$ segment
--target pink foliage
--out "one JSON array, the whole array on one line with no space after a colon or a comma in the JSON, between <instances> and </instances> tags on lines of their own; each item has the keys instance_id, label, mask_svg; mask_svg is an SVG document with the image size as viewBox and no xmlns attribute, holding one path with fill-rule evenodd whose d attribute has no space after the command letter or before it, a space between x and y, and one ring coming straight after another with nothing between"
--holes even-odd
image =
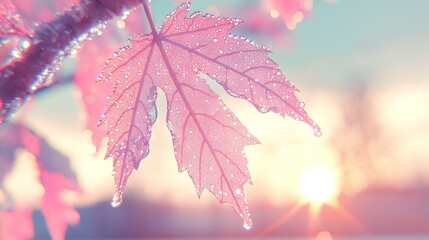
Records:
<instances>
[{"instance_id":1,"label":"pink foliage","mask_svg":"<svg viewBox=\"0 0 429 240\"><path fill-rule=\"evenodd\" d=\"M22 146L21 137L18 133L19 128L17 127L20 126L15 124L11 124L7 127L0 128L0 183L3 182L5 176L11 169L13 165L15 158L15 153L16 149Z\"/></svg>"},{"instance_id":2,"label":"pink foliage","mask_svg":"<svg viewBox=\"0 0 429 240\"><path fill-rule=\"evenodd\" d=\"M297 24L301 22L306 14L310 12L313 6L313 0L262 0L264 4L268 6L269 10L273 12L272 13L273 17L277 17L277 13L279 15L289 30L294 30Z\"/></svg>"},{"instance_id":3,"label":"pink foliage","mask_svg":"<svg viewBox=\"0 0 429 240\"><path fill-rule=\"evenodd\" d=\"M66 229L68 224L77 224L79 221L79 215L72 205L66 201L63 197L64 192L69 191L79 192L80 190L72 172L70 172L67 159L65 159L49 146L45 140L40 138L29 130L24 128L21 134L23 138L23 142L27 150L35 156L38 163L40 175L40 180L45 190L42 200L41 208L46 220L50 234L54 240L59 240L65 238Z\"/></svg>"},{"instance_id":4,"label":"pink foliage","mask_svg":"<svg viewBox=\"0 0 429 240\"><path fill-rule=\"evenodd\" d=\"M263 31L267 33L271 36L276 36L282 33L282 24L277 21L273 21L273 18L265 11L259 7L251 7L247 9L246 9L244 18L246 22L246 27L247 27L254 31ZM259 16L257 17L254 16Z\"/></svg>"},{"instance_id":5,"label":"pink foliage","mask_svg":"<svg viewBox=\"0 0 429 240\"><path fill-rule=\"evenodd\" d=\"M319 134L320 129L307 115L302 104L295 96L296 89L282 74L277 64L268 57L270 51L255 44L246 39L230 35L229 31L240 22L220 17L204 16L198 13L187 18L190 5L184 5L166 18L158 34L152 25L152 34L134 37L131 41L131 46L123 48L108 61L100 79L116 82L113 93L109 97L106 111L103 120L108 126L109 145L106 156L114 159L115 195L112 205L118 205L121 201L125 184L133 169L137 169L140 161L148 154L151 129L157 115L155 103L157 95L157 87L161 88L167 97L167 125L172 135L176 159L180 171L187 170L200 196L204 188L211 192L220 202L229 204L243 219L246 227L252 226L242 185L251 182L243 149L246 145L257 144L258 140L252 136L216 94L212 92L205 79L200 76L201 72L214 79L232 96L248 100L261 112L275 112L283 116L287 115L307 123Z\"/></svg>"},{"instance_id":6,"label":"pink foliage","mask_svg":"<svg viewBox=\"0 0 429 240\"><path fill-rule=\"evenodd\" d=\"M33 208L29 207L18 206L11 209L3 211L0 211L0 239L9 240L26 240L32 238L34 234L32 218L31 213L32 215L32 209Z\"/></svg>"},{"instance_id":7,"label":"pink foliage","mask_svg":"<svg viewBox=\"0 0 429 240\"><path fill-rule=\"evenodd\" d=\"M0 132L0 166L2 166L0 173L0 184L7 172L3 172L3 166L7 171L11 168L14 161L14 152L19 148L24 148L34 155L39 166L40 180L45 192L42 198L42 211L45 216L49 231L53 239L64 239L66 228L68 224L76 224L79 220L79 215L72 205L63 198L64 191L80 192L74 174L71 170L67 158L54 149L42 138L21 124L10 124ZM33 233L32 228L31 209L11 208L0 213L0 222L6 219L16 218L18 223L22 223L22 229L17 232L15 225L1 224L0 238L4 234L16 232L18 239L28 239L32 237ZM7 237L2 239L16 239ZM27 229L31 227L31 231Z\"/></svg>"},{"instance_id":8,"label":"pink foliage","mask_svg":"<svg viewBox=\"0 0 429 240\"><path fill-rule=\"evenodd\" d=\"M84 106L86 115L86 128L92 131L92 141L98 152L100 145L106 134L107 130L106 126L99 124L100 117L103 112L106 102L106 97L113 87L112 82L103 81L96 84L96 80L104 66L106 58L114 53L116 46L122 44L124 38L126 38L125 33L134 34L142 30L142 18L141 14L136 14L137 11L131 11L123 21L126 25L126 29L119 33L113 24L104 29L103 34L95 37L94 41L88 41L79 53L77 57L77 68L73 79L76 86L80 91Z\"/></svg>"},{"instance_id":9,"label":"pink foliage","mask_svg":"<svg viewBox=\"0 0 429 240\"><path fill-rule=\"evenodd\" d=\"M40 176L41 182L45 189L45 192L42 198L41 210L45 217L49 231L53 240L58 240L65 239L66 228L68 224L74 225L78 223L80 218L79 214L70 203L64 200L64 193L67 191L80 191L77 183L66 177L63 174L50 172L40 166Z\"/></svg>"},{"instance_id":10,"label":"pink foliage","mask_svg":"<svg viewBox=\"0 0 429 240\"><path fill-rule=\"evenodd\" d=\"M78 88L81 94L86 114L86 127L92 131L92 141L97 150L98 150L107 130L105 126L98 126L98 122L103 111L106 102L105 97L112 88L112 84L108 82L103 82L96 84L96 79L104 65L105 57L112 53L114 50L106 46L100 47L96 42L88 42L77 59L77 70L74 76L74 82Z\"/></svg>"}]
</instances>

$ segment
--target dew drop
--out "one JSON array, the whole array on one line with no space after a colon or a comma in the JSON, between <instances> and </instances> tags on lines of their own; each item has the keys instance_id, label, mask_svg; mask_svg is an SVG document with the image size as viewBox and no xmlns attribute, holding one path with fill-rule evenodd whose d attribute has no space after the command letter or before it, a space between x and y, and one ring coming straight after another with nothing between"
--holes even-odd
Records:
<instances>
[{"instance_id":1,"label":"dew drop","mask_svg":"<svg viewBox=\"0 0 429 240\"><path fill-rule=\"evenodd\" d=\"M154 123L157 117L157 113L155 105L153 105L149 113L151 122Z\"/></svg>"},{"instance_id":2,"label":"dew drop","mask_svg":"<svg viewBox=\"0 0 429 240\"><path fill-rule=\"evenodd\" d=\"M16 49L15 48L12 52L12 56L15 58L20 58L22 56L22 52L20 50Z\"/></svg>"},{"instance_id":3,"label":"dew drop","mask_svg":"<svg viewBox=\"0 0 429 240\"><path fill-rule=\"evenodd\" d=\"M118 208L122 203L122 199L118 193L115 193L111 202L111 206L114 208Z\"/></svg>"},{"instance_id":4,"label":"dew drop","mask_svg":"<svg viewBox=\"0 0 429 240\"><path fill-rule=\"evenodd\" d=\"M267 113L268 111L268 109L264 107L262 107L258 110L262 113Z\"/></svg>"},{"instance_id":5,"label":"dew drop","mask_svg":"<svg viewBox=\"0 0 429 240\"><path fill-rule=\"evenodd\" d=\"M299 107L300 105L300 108L304 109L305 107L305 103L304 102L300 102Z\"/></svg>"},{"instance_id":6,"label":"dew drop","mask_svg":"<svg viewBox=\"0 0 429 240\"><path fill-rule=\"evenodd\" d=\"M218 39L216 38L215 37L213 41L216 43L218 42Z\"/></svg>"},{"instance_id":7,"label":"dew drop","mask_svg":"<svg viewBox=\"0 0 429 240\"><path fill-rule=\"evenodd\" d=\"M229 89L227 89L227 91L231 96L235 97L239 97L240 95L237 93Z\"/></svg>"},{"instance_id":8,"label":"dew drop","mask_svg":"<svg viewBox=\"0 0 429 240\"><path fill-rule=\"evenodd\" d=\"M241 190L240 189L236 189L235 192L238 196L239 195L241 194Z\"/></svg>"},{"instance_id":9,"label":"dew drop","mask_svg":"<svg viewBox=\"0 0 429 240\"><path fill-rule=\"evenodd\" d=\"M30 42L27 40L23 40L22 42L21 40L20 46L19 46L21 50L25 50L26 49L30 46Z\"/></svg>"},{"instance_id":10,"label":"dew drop","mask_svg":"<svg viewBox=\"0 0 429 240\"><path fill-rule=\"evenodd\" d=\"M245 222L243 225L243 226L246 230L250 230L251 229L251 225L249 225L249 224Z\"/></svg>"},{"instance_id":11,"label":"dew drop","mask_svg":"<svg viewBox=\"0 0 429 240\"><path fill-rule=\"evenodd\" d=\"M173 131L173 126L171 122L172 121L167 121L167 126L170 131Z\"/></svg>"},{"instance_id":12,"label":"dew drop","mask_svg":"<svg viewBox=\"0 0 429 240\"><path fill-rule=\"evenodd\" d=\"M147 142L146 146L143 156L144 158L148 155L150 150L149 151L150 147L149 149L149 145Z\"/></svg>"},{"instance_id":13,"label":"dew drop","mask_svg":"<svg viewBox=\"0 0 429 240\"><path fill-rule=\"evenodd\" d=\"M121 15L121 20L126 20L127 19L129 14L130 14L130 11L124 11L122 17Z\"/></svg>"},{"instance_id":14,"label":"dew drop","mask_svg":"<svg viewBox=\"0 0 429 240\"><path fill-rule=\"evenodd\" d=\"M322 135L322 133L320 129L314 128L316 129L312 129L314 130L314 135L317 137L321 137Z\"/></svg>"}]
</instances>

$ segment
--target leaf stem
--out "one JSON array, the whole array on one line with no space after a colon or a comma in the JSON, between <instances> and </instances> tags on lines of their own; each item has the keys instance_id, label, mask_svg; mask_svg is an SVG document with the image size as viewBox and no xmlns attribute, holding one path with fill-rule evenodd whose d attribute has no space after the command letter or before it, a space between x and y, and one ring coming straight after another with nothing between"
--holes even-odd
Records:
<instances>
[{"instance_id":1,"label":"leaf stem","mask_svg":"<svg viewBox=\"0 0 429 240\"><path fill-rule=\"evenodd\" d=\"M150 26L152 33L155 39L158 35L158 32L156 27L149 7L148 2L149 1L145 0L143 2L144 10Z\"/></svg>"}]
</instances>

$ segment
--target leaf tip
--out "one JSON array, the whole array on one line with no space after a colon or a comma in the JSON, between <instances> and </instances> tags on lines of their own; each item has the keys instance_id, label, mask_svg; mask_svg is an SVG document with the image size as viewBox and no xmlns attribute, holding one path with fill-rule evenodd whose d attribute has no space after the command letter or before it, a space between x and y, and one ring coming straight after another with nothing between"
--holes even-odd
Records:
<instances>
[{"instance_id":1,"label":"leaf tip","mask_svg":"<svg viewBox=\"0 0 429 240\"><path fill-rule=\"evenodd\" d=\"M252 223L251 219L248 223L248 221L246 221L243 223L243 227L247 230L250 230L252 227Z\"/></svg>"},{"instance_id":2,"label":"leaf tip","mask_svg":"<svg viewBox=\"0 0 429 240\"><path fill-rule=\"evenodd\" d=\"M200 186L196 187L196 190L198 198L201 199L201 196L204 189Z\"/></svg>"},{"instance_id":3,"label":"leaf tip","mask_svg":"<svg viewBox=\"0 0 429 240\"><path fill-rule=\"evenodd\" d=\"M244 22L244 21L238 18L227 18L227 20L228 20L236 26Z\"/></svg>"},{"instance_id":4,"label":"leaf tip","mask_svg":"<svg viewBox=\"0 0 429 240\"><path fill-rule=\"evenodd\" d=\"M180 5L175 11L170 14L170 15L174 15L175 12L183 10L187 12L189 12L191 7L191 2L189 1L187 2L185 2Z\"/></svg>"},{"instance_id":5,"label":"leaf tip","mask_svg":"<svg viewBox=\"0 0 429 240\"><path fill-rule=\"evenodd\" d=\"M243 221L243 226L246 230L250 230L251 229L253 224L252 220L250 216L249 210L248 208L246 199L244 199L246 203L244 211L245 212L238 214L242 217Z\"/></svg>"},{"instance_id":6,"label":"leaf tip","mask_svg":"<svg viewBox=\"0 0 429 240\"><path fill-rule=\"evenodd\" d=\"M111 206L114 208L118 208L122 203L122 192L121 192L117 190L114 195L111 202Z\"/></svg>"},{"instance_id":7,"label":"leaf tip","mask_svg":"<svg viewBox=\"0 0 429 240\"><path fill-rule=\"evenodd\" d=\"M319 126L315 125L318 127L314 127L313 130L313 134L317 137L321 137L323 135L321 130Z\"/></svg>"}]
</instances>

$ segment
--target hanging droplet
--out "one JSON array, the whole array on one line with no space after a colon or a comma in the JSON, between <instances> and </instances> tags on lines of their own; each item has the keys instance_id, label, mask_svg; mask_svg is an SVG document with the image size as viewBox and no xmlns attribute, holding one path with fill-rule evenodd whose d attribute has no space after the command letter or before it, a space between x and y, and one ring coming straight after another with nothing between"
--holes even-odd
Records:
<instances>
[{"instance_id":1,"label":"hanging droplet","mask_svg":"<svg viewBox=\"0 0 429 240\"><path fill-rule=\"evenodd\" d=\"M305 107L305 103L304 102L300 102L299 107L300 105L300 108L304 109Z\"/></svg>"},{"instance_id":2,"label":"hanging droplet","mask_svg":"<svg viewBox=\"0 0 429 240\"><path fill-rule=\"evenodd\" d=\"M157 117L157 113L155 105L153 105L149 113L151 122L154 123Z\"/></svg>"},{"instance_id":3,"label":"hanging droplet","mask_svg":"<svg viewBox=\"0 0 429 240\"><path fill-rule=\"evenodd\" d=\"M14 49L11 54L15 59L21 58L22 54L22 52L18 49Z\"/></svg>"},{"instance_id":4,"label":"hanging droplet","mask_svg":"<svg viewBox=\"0 0 429 240\"><path fill-rule=\"evenodd\" d=\"M119 207L122 203L122 197L118 194L120 193L115 193L111 202L111 206L115 208Z\"/></svg>"},{"instance_id":5,"label":"hanging droplet","mask_svg":"<svg viewBox=\"0 0 429 240\"><path fill-rule=\"evenodd\" d=\"M268 109L264 107L262 107L258 110L262 113L267 113L268 111Z\"/></svg>"},{"instance_id":6,"label":"hanging droplet","mask_svg":"<svg viewBox=\"0 0 429 240\"><path fill-rule=\"evenodd\" d=\"M172 125L171 121L167 121L167 126L170 131L173 131L173 123Z\"/></svg>"},{"instance_id":7,"label":"hanging droplet","mask_svg":"<svg viewBox=\"0 0 429 240\"><path fill-rule=\"evenodd\" d=\"M143 156L144 158L149 155L150 150L149 143L147 143L145 148ZM137 166L138 168L138 163Z\"/></svg>"},{"instance_id":8,"label":"hanging droplet","mask_svg":"<svg viewBox=\"0 0 429 240\"><path fill-rule=\"evenodd\" d=\"M229 89L227 89L227 91L231 96L235 97L239 97L240 95L237 93Z\"/></svg>"},{"instance_id":9,"label":"hanging droplet","mask_svg":"<svg viewBox=\"0 0 429 240\"><path fill-rule=\"evenodd\" d=\"M252 226L245 222L244 221L243 226L246 230L250 230Z\"/></svg>"},{"instance_id":10,"label":"hanging droplet","mask_svg":"<svg viewBox=\"0 0 429 240\"><path fill-rule=\"evenodd\" d=\"M22 40L20 43L19 47L21 51L25 50L26 49L30 46L30 42L29 41L25 39L26 40Z\"/></svg>"},{"instance_id":11,"label":"hanging droplet","mask_svg":"<svg viewBox=\"0 0 429 240\"><path fill-rule=\"evenodd\" d=\"M126 20L127 19L129 14L130 14L130 11L124 11L122 17L121 15L121 20Z\"/></svg>"},{"instance_id":12,"label":"hanging droplet","mask_svg":"<svg viewBox=\"0 0 429 240\"><path fill-rule=\"evenodd\" d=\"M314 130L314 135L317 137L321 137L322 135L322 133L320 129L316 128L312 130Z\"/></svg>"}]
</instances>

